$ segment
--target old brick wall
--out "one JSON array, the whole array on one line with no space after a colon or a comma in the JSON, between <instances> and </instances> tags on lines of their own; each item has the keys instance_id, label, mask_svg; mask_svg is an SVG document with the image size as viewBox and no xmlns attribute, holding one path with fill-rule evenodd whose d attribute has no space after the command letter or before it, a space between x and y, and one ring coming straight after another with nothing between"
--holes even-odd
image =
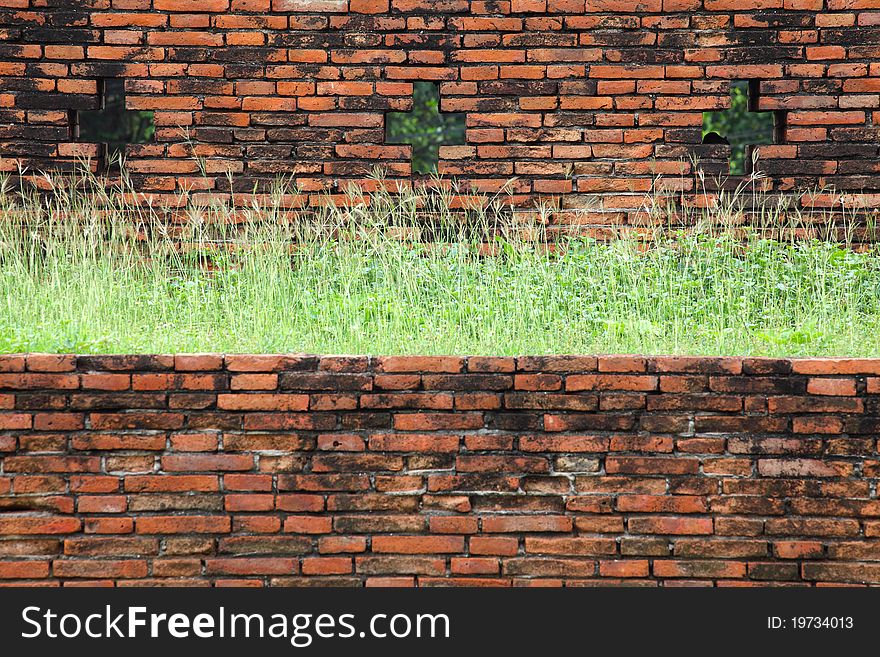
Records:
<instances>
[{"instance_id":1,"label":"old brick wall","mask_svg":"<svg viewBox=\"0 0 880 657\"><path fill-rule=\"evenodd\" d=\"M162 195L185 189L214 194L229 192L228 172L233 174L233 190L248 192L281 174L293 177L305 194L297 202L316 203L319 190L342 192L351 181L374 187L364 176L380 164L393 182L411 178L409 146L385 144L385 112L411 109L413 81L439 82L443 110L467 113L467 144L444 147L439 170L481 191L496 191L514 176L514 200L525 205L544 195L562 195L565 207L591 206L599 194L613 221L629 221L658 174L670 177L672 184L692 187L690 156L699 155L710 175L727 169L727 146L700 146L702 112L728 106L730 80L750 80L757 86L756 110L777 112L782 127L776 145L762 148L761 168L776 191L823 186L865 195L864 202L880 206L880 0L479 0L0 0L0 166L7 171L72 166L78 156L98 154L97 146L74 141L75 111L98 108L101 79L125 78L128 108L155 110L156 142L128 147L129 167L138 188ZM830 194L815 201L821 206L833 202Z\"/></svg>"},{"instance_id":2,"label":"old brick wall","mask_svg":"<svg viewBox=\"0 0 880 657\"><path fill-rule=\"evenodd\" d=\"M0 355L0 581L13 584L346 585L730 585L880 583L880 504L876 489L880 471L880 360L797 360L661 357L486 357L135 356Z\"/></svg>"}]
</instances>

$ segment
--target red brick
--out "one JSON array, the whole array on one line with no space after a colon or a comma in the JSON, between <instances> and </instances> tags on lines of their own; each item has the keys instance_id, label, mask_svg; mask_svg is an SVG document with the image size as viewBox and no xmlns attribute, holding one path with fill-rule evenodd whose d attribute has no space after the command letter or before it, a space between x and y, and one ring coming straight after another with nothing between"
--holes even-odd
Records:
<instances>
[{"instance_id":1,"label":"red brick","mask_svg":"<svg viewBox=\"0 0 880 657\"><path fill-rule=\"evenodd\" d=\"M298 571L297 559L273 557L268 558L250 557L235 558L211 559L206 560L206 570L209 575L276 575L293 574Z\"/></svg>"},{"instance_id":2,"label":"red brick","mask_svg":"<svg viewBox=\"0 0 880 657\"><path fill-rule=\"evenodd\" d=\"M308 534L327 534L331 532L332 526L332 520L328 517L298 516L289 516L285 518L283 525L283 531L287 533Z\"/></svg>"},{"instance_id":3,"label":"red brick","mask_svg":"<svg viewBox=\"0 0 880 657\"><path fill-rule=\"evenodd\" d=\"M638 534L661 534L682 535L713 534L713 522L711 518L698 518L657 516L655 517L643 517L631 518L628 523L630 532Z\"/></svg>"},{"instance_id":4,"label":"red brick","mask_svg":"<svg viewBox=\"0 0 880 657\"><path fill-rule=\"evenodd\" d=\"M50 566L48 561L26 560L28 561L0 561L0 580L7 579L43 579L48 577Z\"/></svg>"},{"instance_id":5,"label":"red brick","mask_svg":"<svg viewBox=\"0 0 880 657\"><path fill-rule=\"evenodd\" d=\"M744 578L746 571L746 563L723 561L691 561L669 560L655 560L653 566L653 572L656 577L683 578L709 578L713 579L724 578Z\"/></svg>"},{"instance_id":6,"label":"red brick","mask_svg":"<svg viewBox=\"0 0 880 657\"><path fill-rule=\"evenodd\" d=\"M322 554L347 553L363 553L366 549L366 538L362 537L331 536L321 537L318 544L319 550Z\"/></svg>"},{"instance_id":7,"label":"red brick","mask_svg":"<svg viewBox=\"0 0 880 657\"><path fill-rule=\"evenodd\" d=\"M824 375L880 374L880 360L871 359L829 358L797 359L792 361L792 372L799 374Z\"/></svg>"},{"instance_id":8,"label":"red brick","mask_svg":"<svg viewBox=\"0 0 880 657\"><path fill-rule=\"evenodd\" d=\"M183 428L184 414L168 412L132 412L130 413L90 413L91 428L98 430L170 430Z\"/></svg>"},{"instance_id":9,"label":"red brick","mask_svg":"<svg viewBox=\"0 0 880 657\"><path fill-rule=\"evenodd\" d=\"M4 468L7 473L17 472L34 473L56 472L63 473L77 473L98 472L101 466L99 457L67 456L43 455L39 456L7 456L4 460Z\"/></svg>"},{"instance_id":10,"label":"red brick","mask_svg":"<svg viewBox=\"0 0 880 657\"><path fill-rule=\"evenodd\" d=\"M235 512L251 512L268 511L273 509L275 504L275 497L271 494L235 494L225 496L225 510Z\"/></svg>"},{"instance_id":11,"label":"red brick","mask_svg":"<svg viewBox=\"0 0 880 657\"><path fill-rule=\"evenodd\" d=\"M219 490L219 478L214 475L133 475L125 477L124 487L127 492L209 492Z\"/></svg>"},{"instance_id":12,"label":"red brick","mask_svg":"<svg viewBox=\"0 0 880 657\"><path fill-rule=\"evenodd\" d=\"M777 541L773 543L774 552L779 558L788 559L818 558L822 556L823 552L823 546L821 542L813 541Z\"/></svg>"},{"instance_id":13,"label":"red brick","mask_svg":"<svg viewBox=\"0 0 880 657\"><path fill-rule=\"evenodd\" d=\"M377 371L390 373L409 372L434 372L457 373L463 371L465 364L465 359L456 357L431 357L409 356L389 356L377 358Z\"/></svg>"},{"instance_id":14,"label":"red brick","mask_svg":"<svg viewBox=\"0 0 880 657\"><path fill-rule=\"evenodd\" d=\"M430 434L374 434L369 437L369 449L373 451L412 452L455 452L459 450L460 437L456 435Z\"/></svg>"},{"instance_id":15,"label":"red brick","mask_svg":"<svg viewBox=\"0 0 880 657\"><path fill-rule=\"evenodd\" d=\"M541 391L549 391L562 389L562 377L554 374L517 374L514 380L514 388L518 390Z\"/></svg>"},{"instance_id":16,"label":"red brick","mask_svg":"<svg viewBox=\"0 0 880 657\"><path fill-rule=\"evenodd\" d=\"M33 424L33 419L31 415L19 413L0 413L0 430L15 430L30 429Z\"/></svg>"},{"instance_id":17,"label":"red brick","mask_svg":"<svg viewBox=\"0 0 880 657\"><path fill-rule=\"evenodd\" d=\"M848 476L853 472L851 464L843 462L831 462L813 459L760 459L758 463L758 471L762 476L781 477L829 477Z\"/></svg>"},{"instance_id":18,"label":"red brick","mask_svg":"<svg viewBox=\"0 0 880 657\"><path fill-rule=\"evenodd\" d=\"M228 533L230 529L230 519L226 516L145 516L136 519L136 532L142 534L180 534L203 533Z\"/></svg>"},{"instance_id":19,"label":"red brick","mask_svg":"<svg viewBox=\"0 0 880 657\"><path fill-rule=\"evenodd\" d=\"M282 511L297 512L319 512L324 510L325 504L324 499L321 495L298 494L280 494L276 497L275 504L275 508Z\"/></svg>"},{"instance_id":20,"label":"red brick","mask_svg":"<svg viewBox=\"0 0 880 657\"><path fill-rule=\"evenodd\" d=\"M223 357L218 354L179 354L174 356L174 369L177 371L211 371L223 369Z\"/></svg>"},{"instance_id":21,"label":"red brick","mask_svg":"<svg viewBox=\"0 0 880 657\"><path fill-rule=\"evenodd\" d=\"M616 540L607 538L598 538L578 537L574 538L566 537L540 538L526 537L525 542L525 551L529 553L563 555L595 556L616 554Z\"/></svg>"},{"instance_id":22,"label":"red brick","mask_svg":"<svg viewBox=\"0 0 880 657\"><path fill-rule=\"evenodd\" d=\"M476 575L489 575L498 574L500 570L500 565L498 559L470 557L468 558L457 558L453 557L450 561L451 572L455 574Z\"/></svg>"},{"instance_id":23,"label":"red brick","mask_svg":"<svg viewBox=\"0 0 880 657\"><path fill-rule=\"evenodd\" d=\"M85 561L64 559L53 561L53 572L56 577L65 578L139 578L147 576L149 570L145 560L93 560Z\"/></svg>"},{"instance_id":24,"label":"red brick","mask_svg":"<svg viewBox=\"0 0 880 657\"><path fill-rule=\"evenodd\" d=\"M600 436L554 436L522 436L519 441L520 449L525 452L553 452L580 453L603 452L608 450L608 438Z\"/></svg>"},{"instance_id":25,"label":"red brick","mask_svg":"<svg viewBox=\"0 0 880 657\"><path fill-rule=\"evenodd\" d=\"M598 359L598 370L601 372L620 372L624 373L635 372L645 372L647 367L647 362L644 357L632 356L600 356Z\"/></svg>"},{"instance_id":26,"label":"red brick","mask_svg":"<svg viewBox=\"0 0 880 657\"><path fill-rule=\"evenodd\" d=\"M84 531L88 534L126 534L134 531L134 522L132 518L89 518L84 521Z\"/></svg>"},{"instance_id":27,"label":"red brick","mask_svg":"<svg viewBox=\"0 0 880 657\"><path fill-rule=\"evenodd\" d=\"M481 522L483 532L489 533L512 532L569 532L572 528L572 519L561 516L495 516L493 517L484 517Z\"/></svg>"},{"instance_id":28,"label":"red brick","mask_svg":"<svg viewBox=\"0 0 880 657\"><path fill-rule=\"evenodd\" d=\"M217 407L223 410L264 411L304 411L308 409L309 399L308 395L294 394L276 394L255 393L251 394L218 394Z\"/></svg>"},{"instance_id":29,"label":"red brick","mask_svg":"<svg viewBox=\"0 0 880 657\"><path fill-rule=\"evenodd\" d=\"M303 559L302 566L302 573L305 575L322 575L347 574L353 572L353 566L352 559L348 557L311 557Z\"/></svg>"},{"instance_id":30,"label":"red brick","mask_svg":"<svg viewBox=\"0 0 880 657\"><path fill-rule=\"evenodd\" d=\"M606 459L606 471L610 474L616 473L637 474L696 474L699 470L699 460L691 458L636 457L610 456Z\"/></svg>"},{"instance_id":31,"label":"red brick","mask_svg":"<svg viewBox=\"0 0 880 657\"><path fill-rule=\"evenodd\" d=\"M131 375L118 373L94 373L90 374L86 373L81 375L81 388L88 389L110 391L120 391L129 389L131 384Z\"/></svg>"},{"instance_id":32,"label":"red brick","mask_svg":"<svg viewBox=\"0 0 880 657\"><path fill-rule=\"evenodd\" d=\"M69 517L33 516L6 516L0 518L0 535L60 534L74 533L80 530L81 524L79 519Z\"/></svg>"},{"instance_id":33,"label":"red brick","mask_svg":"<svg viewBox=\"0 0 880 657\"><path fill-rule=\"evenodd\" d=\"M231 376L230 387L233 390L273 390L277 388L278 384L278 374L239 374Z\"/></svg>"},{"instance_id":34,"label":"red brick","mask_svg":"<svg viewBox=\"0 0 880 657\"><path fill-rule=\"evenodd\" d=\"M177 471L181 472L216 471L222 472L227 471L242 471L251 470L255 464L253 455L240 454L182 454L162 456L162 469L171 472Z\"/></svg>"},{"instance_id":35,"label":"red brick","mask_svg":"<svg viewBox=\"0 0 880 657\"><path fill-rule=\"evenodd\" d=\"M468 429L477 429L483 426L483 415L478 413L408 413L406 414L395 414L394 419L394 428L399 430L422 431Z\"/></svg>"},{"instance_id":36,"label":"red brick","mask_svg":"<svg viewBox=\"0 0 880 657\"><path fill-rule=\"evenodd\" d=\"M372 551L376 553L421 554L461 553L464 548L464 539L459 536L373 536L372 541Z\"/></svg>"},{"instance_id":37,"label":"red brick","mask_svg":"<svg viewBox=\"0 0 880 657\"><path fill-rule=\"evenodd\" d=\"M649 562L646 560L619 560L615 561L599 561L599 575L602 577L615 577L626 578L647 577L649 573Z\"/></svg>"},{"instance_id":38,"label":"red brick","mask_svg":"<svg viewBox=\"0 0 880 657\"><path fill-rule=\"evenodd\" d=\"M84 496L80 495L77 501L77 511L80 513L121 513L126 511L127 507L127 501L125 496L114 495Z\"/></svg>"},{"instance_id":39,"label":"red brick","mask_svg":"<svg viewBox=\"0 0 880 657\"><path fill-rule=\"evenodd\" d=\"M571 375L566 378L566 391L603 390L646 391L655 391L658 386L658 377L620 374L600 374L596 375Z\"/></svg>"},{"instance_id":40,"label":"red brick","mask_svg":"<svg viewBox=\"0 0 880 657\"><path fill-rule=\"evenodd\" d=\"M591 372L597 370L597 358L586 356L531 356L517 358L517 370L527 372Z\"/></svg>"},{"instance_id":41,"label":"red brick","mask_svg":"<svg viewBox=\"0 0 880 657\"><path fill-rule=\"evenodd\" d=\"M307 367L313 359L306 356L292 355L242 355L226 354L225 359L226 370L233 372L261 372L268 373L286 370L298 370Z\"/></svg>"},{"instance_id":42,"label":"red brick","mask_svg":"<svg viewBox=\"0 0 880 657\"><path fill-rule=\"evenodd\" d=\"M474 555L488 555L511 556L515 555L518 550L519 539L510 537L492 536L474 536L469 539L470 553Z\"/></svg>"},{"instance_id":43,"label":"red brick","mask_svg":"<svg viewBox=\"0 0 880 657\"><path fill-rule=\"evenodd\" d=\"M33 353L26 356L26 367L28 371L37 372L68 372L76 370L76 356L67 354L37 354Z\"/></svg>"},{"instance_id":44,"label":"red brick","mask_svg":"<svg viewBox=\"0 0 880 657\"><path fill-rule=\"evenodd\" d=\"M813 377L808 380L807 389L808 393L816 395L851 396L856 394L856 387L854 379L840 378L819 378Z\"/></svg>"}]
</instances>

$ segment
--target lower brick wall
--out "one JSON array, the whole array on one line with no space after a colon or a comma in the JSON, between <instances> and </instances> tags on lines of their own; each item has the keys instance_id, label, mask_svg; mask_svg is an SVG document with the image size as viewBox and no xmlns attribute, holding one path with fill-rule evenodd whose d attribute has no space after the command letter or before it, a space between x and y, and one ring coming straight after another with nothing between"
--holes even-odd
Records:
<instances>
[{"instance_id":1,"label":"lower brick wall","mask_svg":"<svg viewBox=\"0 0 880 657\"><path fill-rule=\"evenodd\" d=\"M326 357L295 355L64 356L35 354L0 356L0 582L17 585L622 585L880 584L880 454L880 360L789 360L676 357Z\"/></svg>"}]
</instances>

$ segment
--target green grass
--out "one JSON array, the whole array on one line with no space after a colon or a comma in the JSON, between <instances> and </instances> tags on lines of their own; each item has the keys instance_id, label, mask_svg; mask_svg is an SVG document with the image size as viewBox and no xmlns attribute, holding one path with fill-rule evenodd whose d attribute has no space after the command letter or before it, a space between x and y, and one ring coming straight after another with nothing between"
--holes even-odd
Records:
<instances>
[{"instance_id":1,"label":"green grass","mask_svg":"<svg viewBox=\"0 0 880 657\"><path fill-rule=\"evenodd\" d=\"M149 205L135 209L115 190L74 191L74 184L61 186L47 199L9 189L5 184L0 198L0 300L0 352L290 352L400 354L674 353L678 354L880 356L880 252L857 252L829 240L791 241L759 231L734 233L722 226L736 224L749 189L727 197L711 211L687 217L697 227L677 234L654 234L652 243L625 234L611 242L560 238L548 250L530 238L544 231L541 212L527 225L513 220L491 199L462 222L449 208L449 196L414 191L398 199L376 193L368 206L324 210L313 216L283 210L280 192L246 208L190 207L185 222L171 229ZM768 226L779 221L779 206L759 200L761 218ZM426 245L427 228L419 219L418 207L431 211L434 241Z\"/></svg>"}]
</instances>

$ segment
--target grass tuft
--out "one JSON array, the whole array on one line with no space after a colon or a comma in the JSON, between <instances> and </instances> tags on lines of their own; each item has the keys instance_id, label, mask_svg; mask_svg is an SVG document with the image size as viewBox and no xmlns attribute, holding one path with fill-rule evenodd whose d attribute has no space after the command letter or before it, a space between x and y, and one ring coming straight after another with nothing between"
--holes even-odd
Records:
<instances>
[{"instance_id":1,"label":"grass tuft","mask_svg":"<svg viewBox=\"0 0 880 657\"><path fill-rule=\"evenodd\" d=\"M31 194L0 180L0 352L193 352L197 351L437 354L644 353L794 356L879 356L880 352L880 257L876 248L859 252L831 239L787 239L779 222L807 221L745 187L693 212L686 231L656 231L648 239L627 232L608 242L549 232L543 212L513 217L500 199L480 199L463 215L453 210L451 193L411 190L398 197L381 191L346 208L328 206L310 214L284 208L284 186L241 207L189 204L182 220L169 221L162 209L131 202L133 193L124 178L118 187L57 183L49 196ZM756 207L758 229L742 228L743 206ZM645 213L659 211L648 200Z\"/></svg>"}]
</instances>

